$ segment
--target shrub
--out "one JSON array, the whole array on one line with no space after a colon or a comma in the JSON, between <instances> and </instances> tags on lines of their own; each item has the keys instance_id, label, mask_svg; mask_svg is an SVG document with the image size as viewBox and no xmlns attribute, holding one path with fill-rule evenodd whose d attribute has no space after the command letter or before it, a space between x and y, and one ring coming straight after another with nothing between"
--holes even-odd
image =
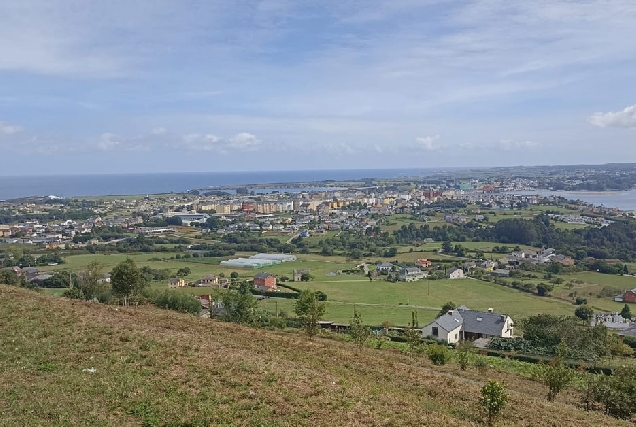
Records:
<instances>
[{"instance_id":1,"label":"shrub","mask_svg":"<svg viewBox=\"0 0 636 427\"><path fill-rule=\"evenodd\" d=\"M439 344L432 344L428 346L426 351L429 358L435 365L445 365L451 358L451 354L447 347Z\"/></svg>"},{"instance_id":2,"label":"shrub","mask_svg":"<svg viewBox=\"0 0 636 427\"><path fill-rule=\"evenodd\" d=\"M481 395L479 402L486 414L488 425L492 426L495 419L504 408L508 401L508 395L505 384L500 384L494 380L490 380L481 388Z\"/></svg>"}]
</instances>

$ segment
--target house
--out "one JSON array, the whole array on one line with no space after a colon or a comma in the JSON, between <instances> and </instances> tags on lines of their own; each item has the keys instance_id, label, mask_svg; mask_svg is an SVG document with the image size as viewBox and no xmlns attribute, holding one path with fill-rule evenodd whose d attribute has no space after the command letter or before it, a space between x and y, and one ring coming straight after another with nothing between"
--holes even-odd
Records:
<instances>
[{"instance_id":1,"label":"house","mask_svg":"<svg viewBox=\"0 0 636 427\"><path fill-rule=\"evenodd\" d=\"M561 264L562 265L566 267L574 266L574 260L570 257L564 255L558 254L560 255L557 255L552 258L552 262Z\"/></svg>"},{"instance_id":2,"label":"house","mask_svg":"<svg viewBox=\"0 0 636 427\"><path fill-rule=\"evenodd\" d=\"M182 278L172 278L169 280L168 287L169 288L176 288L185 287L186 285L186 283L184 279Z\"/></svg>"},{"instance_id":3,"label":"house","mask_svg":"<svg viewBox=\"0 0 636 427\"><path fill-rule=\"evenodd\" d=\"M496 337L509 338L513 337L514 325L512 320L508 315L495 313L493 309L489 309L485 312L471 310L464 306L462 306L455 310L451 310L437 318L422 328L422 337L433 337L444 341L450 344L456 343L460 341Z\"/></svg>"},{"instance_id":4,"label":"house","mask_svg":"<svg viewBox=\"0 0 636 427\"><path fill-rule=\"evenodd\" d=\"M393 263L383 262L379 264L378 264L376 268L376 271L378 271L378 273L387 273L392 271L394 267Z\"/></svg>"},{"instance_id":5,"label":"house","mask_svg":"<svg viewBox=\"0 0 636 427\"><path fill-rule=\"evenodd\" d=\"M591 321L591 326L604 325L607 329L614 330L625 330L629 328L631 324L630 320L623 318L617 311L612 313L595 313Z\"/></svg>"},{"instance_id":6,"label":"house","mask_svg":"<svg viewBox=\"0 0 636 427\"><path fill-rule=\"evenodd\" d=\"M303 274L310 274L310 270L308 269L294 269L293 272L293 280L294 282L298 282L302 281L302 278Z\"/></svg>"},{"instance_id":7,"label":"house","mask_svg":"<svg viewBox=\"0 0 636 427\"><path fill-rule=\"evenodd\" d=\"M408 282L420 280L424 279L429 275L425 272L424 272L417 267L406 267L400 269L398 273L398 277L400 281Z\"/></svg>"},{"instance_id":8,"label":"house","mask_svg":"<svg viewBox=\"0 0 636 427\"><path fill-rule=\"evenodd\" d=\"M214 286L219 284L219 277L215 275L206 275L196 281L195 286L200 287L207 287Z\"/></svg>"},{"instance_id":9,"label":"house","mask_svg":"<svg viewBox=\"0 0 636 427\"><path fill-rule=\"evenodd\" d=\"M422 328L422 337L433 337L439 340L441 340L450 344L459 342L462 338L461 334L463 323L463 318L457 310L452 310L440 316Z\"/></svg>"},{"instance_id":10,"label":"house","mask_svg":"<svg viewBox=\"0 0 636 427\"><path fill-rule=\"evenodd\" d=\"M636 303L636 288L634 288L634 289L626 291L622 294L615 297L614 299L616 302L635 303Z\"/></svg>"},{"instance_id":11,"label":"house","mask_svg":"<svg viewBox=\"0 0 636 427\"><path fill-rule=\"evenodd\" d=\"M99 284L110 283L111 281L111 275L107 273L106 273L99 279L97 279L97 283Z\"/></svg>"},{"instance_id":12,"label":"house","mask_svg":"<svg viewBox=\"0 0 636 427\"><path fill-rule=\"evenodd\" d=\"M432 262L427 259L419 259L417 260L416 260L415 264L421 267L423 267L427 268L432 266Z\"/></svg>"},{"instance_id":13,"label":"house","mask_svg":"<svg viewBox=\"0 0 636 427\"><path fill-rule=\"evenodd\" d=\"M497 277L509 277L510 273L510 270L506 269L495 269L491 271L491 275Z\"/></svg>"},{"instance_id":14,"label":"house","mask_svg":"<svg viewBox=\"0 0 636 427\"><path fill-rule=\"evenodd\" d=\"M260 273L254 276L254 287L261 291L269 292L277 290L276 281L276 277L269 273Z\"/></svg>"},{"instance_id":15,"label":"house","mask_svg":"<svg viewBox=\"0 0 636 427\"><path fill-rule=\"evenodd\" d=\"M26 276L28 280L32 279L33 278L39 274L39 269L34 267L26 267L21 269L22 274Z\"/></svg>"},{"instance_id":16,"label":"house","mask_svg":"<svg viewBox=\"0 0 636 427\"><path fill-rule=\"evenodd\" d=\"M460 268L454 267L449 269L446 273L446 277L450 279L460 279L465 277L464 274L463 270Z\"/></svg>"}]
</instances>

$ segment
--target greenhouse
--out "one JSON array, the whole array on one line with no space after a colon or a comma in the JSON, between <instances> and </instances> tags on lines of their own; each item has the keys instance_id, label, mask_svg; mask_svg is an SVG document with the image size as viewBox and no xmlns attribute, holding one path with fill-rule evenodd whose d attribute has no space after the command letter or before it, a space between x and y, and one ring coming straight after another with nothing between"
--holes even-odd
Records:
<instances>
[{"instance_id":1,"label":"greenhouse","mask_svg":"<svg viewBox=\"0 0 636 427\"><path fill-rule=\"evenodd\" d=\"M242 268L247 268L256 269L276 265L281 263L281 261L274 259L244 258L237 258L224 261L221 261L220 265L229 267Z\"/></svg>"},{"instance_id":2,"label":"greenhouse","mask_svg":"<svg viewBox=\"0 0 636 427\"><path fill-rule=\"evenodd\" d=\"M250 257L250 259L276 260L282 262L287 262L296 261L297 257L293 255L285 254L270 254L260 253Z\"/></svg>"}]
</instances>

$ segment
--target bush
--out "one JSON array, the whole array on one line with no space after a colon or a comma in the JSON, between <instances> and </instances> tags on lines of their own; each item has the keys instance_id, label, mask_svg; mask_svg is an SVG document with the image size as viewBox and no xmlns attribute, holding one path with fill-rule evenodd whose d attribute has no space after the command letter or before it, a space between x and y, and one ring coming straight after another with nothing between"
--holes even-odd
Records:
<instances>
[{"instance_id":1,"label":"bush","mask_svg":"<svg viewBox=\"0 0 636 427\"><path fill-rule=\"evenodd\" d=\"M451 354L447 347L439 344L432 344L428 346L426 351L429 358L435 365L445 365L451 358Z\"/></svg>"},{"instance_id":2,"label":"bush","mask_svg":"<svg viewBox=\"0 0 636 427\"><path fill-rule=\"evenodd\" d=\"M500 384L494 380L490 380L481 388L481 395L479 402L486 413L488 425L492 426L495 419L503 409L507 403L508 399L508 395L505 384Z\"/></svg>"}]
</instances>

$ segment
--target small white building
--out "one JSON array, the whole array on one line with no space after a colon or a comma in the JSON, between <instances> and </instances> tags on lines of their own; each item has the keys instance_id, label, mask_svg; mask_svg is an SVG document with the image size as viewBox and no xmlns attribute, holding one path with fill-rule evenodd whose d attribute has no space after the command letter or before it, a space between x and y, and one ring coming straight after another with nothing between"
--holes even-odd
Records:
<instances>
[{"instance_id":1,"label":"small white building","mask_svg":"<svg viewBox=\"0 0 636 427\"><path fill-rule=\"evenodd\" d=\"M452 279L460 279L465 277L463 270L460 268L454 267L450 269L446 272L446 274L447 278Z\"/></svg>"}]
</instances>

